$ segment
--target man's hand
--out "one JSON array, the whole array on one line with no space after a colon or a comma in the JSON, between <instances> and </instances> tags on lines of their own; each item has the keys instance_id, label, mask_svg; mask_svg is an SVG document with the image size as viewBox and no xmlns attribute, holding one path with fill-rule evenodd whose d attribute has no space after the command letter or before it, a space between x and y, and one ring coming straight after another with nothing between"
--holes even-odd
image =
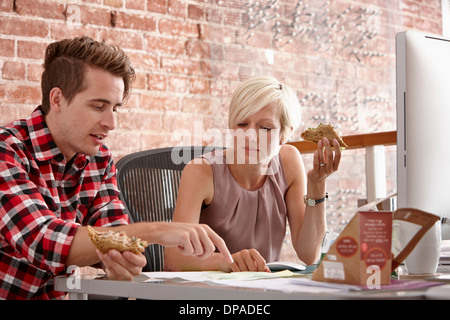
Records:
<instances>
[{"instance_id":1,"label":"man's hand","mask_svg":"<svg viewBox=\"0 0 450 320\"><path fill-rule=\"evenodd\" d=\"M108 278L112 280L122 280L131 281L133 277L139 275L146 264L146 257L142 254L135 254L131 252L127 251L121 253L115 249L111 249L105 254L100 253L100 251L96 250L99 258L103 264L104 269Z\"/></svg>"},{"instance_id":2,"label":"man's hand","mask_svg":"<svg viewBox=\"0 0 450 320\"><path fill-rule=\"evenodd\" d=\"M194 256L203 259L207 259L218 249L223 256L225 261L229 264L233 263L233 259L223 239L213 231L210 227L206 225L190 223L160 222L141 222L133 224L112 227L108 227L103 230L109 230L124 231L131 235L141 238L151 244L156 243L166 247L178 247L184 255ZM121 254L116 250L111 249L107 254L95 253L96 250L88 235L87 227L79 227L74 237L68 257L66 262L67 266L74 265L83 267L95 264L100 259L109 278L113 279L130 280L134 276L139 275L142 269L146 264L145 256L141 254L135 254L126 251Z\"/></svg>"},{"instance_id":3,"label":"man's hand","mask_svg":"<svg viewBox=\"0 0 450 320\"><path fill-rule=\"evenodd\" d=\"M226 262L230 264L233 263L233 259L223 239L219 236L208 226L203 224L187 223L179 223L173 222L171 223L157 223L154 234L156 237L156 243L159 243L167 247L178 247L184 255L195 256L200 259L207 259L214 253L216 248L221 252Z\"/></svg>"}]
</instances>

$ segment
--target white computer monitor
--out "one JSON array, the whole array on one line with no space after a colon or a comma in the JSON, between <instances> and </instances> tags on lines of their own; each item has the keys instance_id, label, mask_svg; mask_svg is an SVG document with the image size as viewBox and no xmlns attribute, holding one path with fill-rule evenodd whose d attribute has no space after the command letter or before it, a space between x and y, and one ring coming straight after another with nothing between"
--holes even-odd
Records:
<instances>
[{"instance_id":1,"label":"white computer monitor","mask_svg":"<svg viewBox=\"0 0 450 320\"><path fill-rule=\"evenodd\" d=\"M435 35L412 31L399 32L396 37L397 134L397 206L415 208L444 217L450 217L450 39ZM443 239L450 239L450 226L442 224L442 231Z\"/></svg>"}]
</instances>

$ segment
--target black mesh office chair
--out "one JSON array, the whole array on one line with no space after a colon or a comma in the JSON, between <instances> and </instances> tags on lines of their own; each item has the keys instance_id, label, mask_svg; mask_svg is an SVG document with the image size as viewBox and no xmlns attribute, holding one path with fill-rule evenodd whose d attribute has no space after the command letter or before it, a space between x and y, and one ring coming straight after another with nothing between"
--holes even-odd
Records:
<instances>
[{"instance_id":1,"label":"black mesh office chair","mask_svg":"<svg viewBox=\"0 0 450 320\"><path fill-rule=\"evenodd\" d=\"M216 147L184 147L163 148L137 152L126 156L119 160L116 165L117 169L117 181L119 189L121 192L120 197L125 204L130 214L130 218L131 222L151 221L160 221L171 222L178 193L178 189L182 171L187 163L195 157L202 155L204 153L210 152ZM147 261L147 266L142 270L147 271L162 271L164 266L164 249L161 245L153 244L146 249L145 254Z\"/></svg>"}]
</instances>

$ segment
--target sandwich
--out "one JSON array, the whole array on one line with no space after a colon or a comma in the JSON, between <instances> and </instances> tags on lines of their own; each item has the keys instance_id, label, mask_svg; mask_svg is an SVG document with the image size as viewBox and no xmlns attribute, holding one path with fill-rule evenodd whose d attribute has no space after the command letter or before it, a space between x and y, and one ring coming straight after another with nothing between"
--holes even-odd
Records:
<instances>
[{"instance_id":1,"label":"sandwich","mask_svg":"<svg viewBox=\"0 0 450 320\"><path fill-rule=\"evenodd\" d=\"M89 236L91 240L97 249L103 254L107 253L111 249L115 249L120 252L129 251L136 254L144 252L145 248L149 245L147 242L138 238L134 237L131 238L126 235L125 231L113 231L109 230L105 232L100 232L96 230L90 226L88 226L88 230Z\"/></svg>"},{"instance_id":2,"label":"sandwich","mask_svg":"<svg viewBox=\"0 0 450 320\"><path fill-rule=\"evenodd\" d=\"M323 125L325 124L320 123L318 127L314 128L309 128L305 131L301 133L301 137L305 140L317 143L319 141L325 137L330 141L331 146L333 146L332 143L333 139L336 139L339 143L341 148L347 148L348 146L342 139L331 124Z\"/></svg>"}]
</instances>

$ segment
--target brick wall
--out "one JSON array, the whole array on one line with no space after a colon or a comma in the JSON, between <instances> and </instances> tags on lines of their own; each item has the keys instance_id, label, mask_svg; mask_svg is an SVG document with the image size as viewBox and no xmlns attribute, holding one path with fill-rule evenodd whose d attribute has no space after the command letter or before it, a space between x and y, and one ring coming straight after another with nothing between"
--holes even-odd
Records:
<instances>
[{"instance_id":1,"label":"brick wall","mask_svg":"<svg viewBox=\"0 0 450 320\"><path fill-rule=\"evenodd\" d=\"M84 34L119 45L128 53L138 74L130 100L118 115L117 128L109 138L108 145L117 158L134 151L177 144L172 135L175 129L184 130L194 136L194 123L201 123L204 130L226 128L228 101L233 90L243 79L262 74L273 75L295 89L304 108L303 126L309 126L321 122L332 122L342 134L364 133L395 130L395 35L398 31L412 29L441 34L441 0L382 0L362 1L334 0L328 1L268 0L252 1L230 0L206 0L192 1L170 0L75 0L71 1L41 0L2 0L0 7L0 123L27 116L40 102L40 73L45 47L55 40ZM364 177L364 162L363 151L345 151L339 174L329 181L330 196L341 201L329 202L329 221L336 229L345 223L357 199L365 196L364 180L353 177ZM389 179L388 189L395 189L395 168L391 167L395 159L395 149L389 149L387 158ZM196 135L197 142L208 138Z\"/></svg>"}]
</instances>

